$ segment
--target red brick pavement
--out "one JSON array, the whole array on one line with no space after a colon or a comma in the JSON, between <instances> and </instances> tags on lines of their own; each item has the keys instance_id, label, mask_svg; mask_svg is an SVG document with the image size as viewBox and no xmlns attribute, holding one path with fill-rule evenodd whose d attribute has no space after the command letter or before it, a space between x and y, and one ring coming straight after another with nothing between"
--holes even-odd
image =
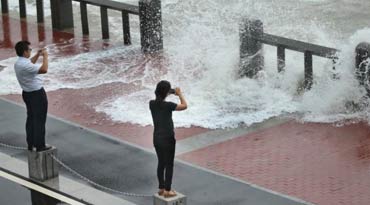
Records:
<instances>
[{"instance_id":1,"label":"red brick pavement","mask_svg":"<svg viewBox=\"0 0 370 205\"><path fill-rule=\"evenodd\" d=\"M180 156L184 160L246 181L269 189L300 198L319 205L370 205L370 128L367 124L361 123L337 127L328 124L302 123L290 122L285 124L218 144Z\"/></svg>"}]
</instances>

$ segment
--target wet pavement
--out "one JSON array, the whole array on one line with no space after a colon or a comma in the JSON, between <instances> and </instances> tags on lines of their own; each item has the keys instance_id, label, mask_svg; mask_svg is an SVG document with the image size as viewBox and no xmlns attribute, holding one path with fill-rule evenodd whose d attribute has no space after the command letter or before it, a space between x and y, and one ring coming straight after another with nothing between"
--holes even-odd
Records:
<instances>
[{"instance_id":1,"label":"wet pavement","mask_svg":"<svg viewBox=\"0 0 370 205\"><path fill-rule=\"evenodd\" d=\"M47 122L48 132L47 142L57 147L60 158L71 167L86 177L100 184L122 191L141 194L146 193L155 193L157 185L155 172L156 168L156 156L152 153L139 148L124 143L111 137L92 132L76 125L71 124L49 117ZM241 182L176 161L175 166L174 187L178 192L187 194L189 204L206 205L224 204L247 205L273 204L277 205L304 204L251 186ZM0 100L0 141L5 143L25 146L24 133L23 127L25 116L25 108ZM25 159L26 155L23 151L0 148L2 152L17 158ZM141 205L147 205L152 203L152 198L142 198L124 197L128 200ZM63 174L69 175L70 174L62 170Z\"/></svg>"},{"instance_id":2,"label":"wet pavement","mask_svg":"<svg viewBox=\"0 0 370 205\"><path fill-rule=\"evenodd\" d=\"M70 205L57 199L44 194L36 190L28 188L24 186L14 182L4 177L0 176L0 197L2 205L35 205ZM18 179L18 176L15 176L11 173L4 170L0 169L0 171L11 175Z\"/></svg>"},{"instance_id":3,"label":"wet pavement","mask_svg":"<svg viewBox=\"0 0 370 205\"><path fill-rule=\"evenodd\" d=\"M188 196L190 204L200 205L205 204L213 205L218 204L246 205L273 204L305 204L294 197L320 205L344 204L349 205L370 205L370 181L368 175L370 168L370 128L366 123L359 123L337 126L330 124L302 123L277 119L273 124L267 121L252 127L224 130L212 130L196 127L176 129L178 152L175 170L174 188ZM85 176L99 183L115 189L137 193L154 193L156 189L156 178L155 174L156 158L152 149L152 126L144 127L127 123L115 123L108 116L96 112L93 106L115 95L124 95L133 91L133 84L114 83L86 89L64 89L48 92L50 113L62 119L49 118L47 126L49 143L58 147L61 159ZM18 38L26 38L36 45L53 45L59 53L51 53L51 57L60 57L110 48L114 42L92 41L69 33L59 32L33 24L2 16L2 28L0 35L4 37L0 42L0 60L15 56L13 47ZM25 146L24 126L25 118L25 109L0 99L0 142ZM27 155L21 151L5 149L0 147L0 151L25 161ZM138 204L152 204L151 199L133 198L129 197L125 199ZM20 95L8 95L1 97L23 104ZM62 170L63 175L73 176ZM145 65L145 57L139 67ZM75 181L85 182L73 177ZM119 93L123 89L125 93Z\"/></svg>"},{"instance_id":4,"label":"wet pavement","mask_svg":"<svg viewBox=\"0 0 370 205\"><path fill-rule=\"evenodd\" d=\"M36 191L31 190L4 178L0 177L0 194L1 204L4 205L21 205L25 204L30 205L53 205L62 204L60 200L55 199ZM67 203L62 203L65 204Z\"/></svg>"}]
</instances>

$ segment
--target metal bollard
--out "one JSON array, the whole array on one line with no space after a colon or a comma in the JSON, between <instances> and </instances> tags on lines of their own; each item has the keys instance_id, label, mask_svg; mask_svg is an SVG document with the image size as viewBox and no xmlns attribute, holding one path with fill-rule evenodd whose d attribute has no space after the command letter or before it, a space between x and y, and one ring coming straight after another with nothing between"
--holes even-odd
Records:
<instances>
[{"instance_id":1,"label":"metal bollard","mask_svg":"<svg viewBox=\"0 0 370 205\"><path fill-rule=\"evenodd\" d=\"M364 86L367 91L369 97L370 95L370 84L369 86L370 80L369 64L370 56L370 43L364 42L362 42L357 46L355 51L356 53L356 61L355 59L356 67L356 76L359 81L360 85Z\"/></svg>"},{"instance_id":2,"label":"metal bollard","mask_svg":"<svg viewBox=\"0 0 370 205\"><path fill-rule=\"evenodd\" d=\"M240 76L254 77L258 72L263 69L264 65L263 46L263 45L259 40L263 35L263 24L261 20L256 20L244 19L240 27Z\"/></svg>"},{"instance_id":3,"label":"metal bollard","mask_svg":"<svg viewBox=\"0 0 370 205\"><path fill-rule=\"evenodd\" d=\"M140 23L141 43L142 51L145 53L152 53L160 51L163 49L163 44L162 23L161 4L161 0L139 0L139 13Z\"/></svg>"},{"instance_id":4,"label":"metal bollard","mask_svg":"<svg viewBox=\"0 0 370 205\"><path fill-rule=\"evenodd\" d=\"M181 194L177 192L177 196L168 198L164 198L163 196L160 196L157 194L154 195L154 205L186 205L186 196Z\"/></svg>"},{"instance_id":5,"label":"metal bollard","mask_svg":"<svg viewBox=\"0 0 370 205\"><path fill-rule=\"evenodd\" d=\"M49 155L51 154L57 157L57 148L53 147L49 150L48 150L41 152L28 152L28 156L29 174L30 178L40 181L45 181L53 178L58 177L59 172L59 168L57 162Z\"/></svg>"}]
</instances>

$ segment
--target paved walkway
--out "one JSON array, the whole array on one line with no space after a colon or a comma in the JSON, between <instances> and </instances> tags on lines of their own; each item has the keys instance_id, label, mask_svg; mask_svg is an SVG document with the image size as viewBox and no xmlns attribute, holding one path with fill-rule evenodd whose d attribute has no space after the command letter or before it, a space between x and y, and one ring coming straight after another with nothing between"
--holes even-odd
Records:
<instances>
[{"instance_id":1,"label":"paved walkway","mask_svg":"<svg viewBox=\"0 0 370 205\"><path fill-rule=\"evenodd\" d=\"M320 205L344 204L349 205L370 205L370 180L368 176L370 171L370 129L367 123L355 123L338 127L332 124L300 123L278 119L274 119L249 127L226 130L213 130L197 127L175 129L178 144L175 187L189 196L191 204L254 204L297 204L297 202L272 194L270 190L299 198ZM50 113L58 117L89 128L85 129L70 123L52 118L48 121L49 142L60 148L62 159L88 177L113 188L135 192L155 192L156 182L154 174L156 160L152 148L152 127L113 122L108 116L95 111L94 106L113 96L125 96L136 90L134 84L112 83L86 89L64 89L48 92ZM51 57L59 58L86 52L111 48L110 42L93 42L68 33L52 31L47 28L3 16L0 33L4 37L0 44L0 60L14 56L13 43L22 38L30 40L33 45L51 45L59 52L51 53ZM0 140L16 144L24 144L24 109L0 100ZM141 76L140 69L146 63L158 63L155 59L151 61L139 56L137 66L132 68L132 72ZM24 159L24 154L0 148L2 152ZM15 102L22 102L20 95L2 96ZM148 205L149 201L138 199L128 199L136 203ZM255 184L266 189L254 188L246 183ZM116 63L111 59L100 59L107 63ZM0 66L0 71L9 68ZM158 64L160 70L165 69Z\"/></svg>"},{"instance_id":2,"label":"paved walkway","mask_svg":"<svg viewBox=\"0 0 370 205\"><path fill-rule=\"evenodd\" d=\"M59 148L59 157L68 165L82 174L98 183L118 190L136 193L155 193L157 185L155 173L156 165L156 159L155 155L142 149L128 145L111 137L100 135L75 125L71 124L49 117L47 125L48 135L47 142ZM176 162L175 167L174 186L179 192L184 193L188 196L188 204L205 205L225 204L242 205L291 205L297 205L302 203L250 186L244 183L203 170L180 162ZM5 143L25 146L24 128L25 112L24 108L6 101L0 100L0 141ZM17 158L25 159L26 156L24 151L13 150L5 148L0 148L0 151ZM152 203L152 199L140 198L126 198L136 204L147 205Z\"/></svg>"}]
</instances>

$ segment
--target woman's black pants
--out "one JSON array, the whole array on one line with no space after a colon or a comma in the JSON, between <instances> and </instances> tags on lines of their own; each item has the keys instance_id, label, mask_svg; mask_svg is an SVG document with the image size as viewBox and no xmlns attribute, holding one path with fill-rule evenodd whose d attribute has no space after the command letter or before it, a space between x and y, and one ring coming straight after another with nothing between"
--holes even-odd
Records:
<instances>
[{"instance_id":1,"label":"woman's black pants","mask_svg":"<svg viewBox=\"0 0 370 205\"><path fill-rule=\"evenodd\" d=\"M158 160L157 175L159 183L159 189L165 189L166 191L170 191L171 189L172 180L173 174L174 161L175 153L175 149L176 143L167 143L169 144L161 143L157 143L159 144L155 144L155 149L157 154Z\"/></svg>"},{"instance_id":2,"label":"woman's black pants","mask_svg":"<svg viewBox=\"0 0 370 205\"><path fill-rule=\"evenodd\" d=\"M42 87L42 89L35 91L31 92L27 92L23 91L22 96L27 108L26 132L27 138L27 142L29 147L43 148L45 145L45 126L47 117L48 103L47 96L45 91Z\"/></svg>"}]
</instances>

